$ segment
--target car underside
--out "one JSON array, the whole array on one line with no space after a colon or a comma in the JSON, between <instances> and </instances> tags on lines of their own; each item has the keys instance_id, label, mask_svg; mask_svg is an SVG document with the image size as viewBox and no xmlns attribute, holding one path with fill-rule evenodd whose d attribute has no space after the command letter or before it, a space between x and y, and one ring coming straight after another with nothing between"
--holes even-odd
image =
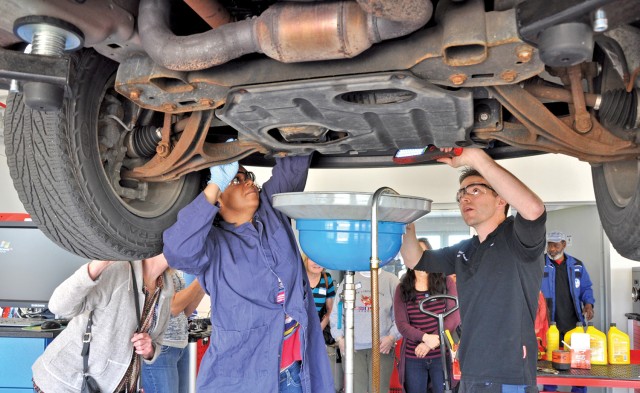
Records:
<instances>
[{"instance_id":1,"label":"car underside","mask_svg":"<svg viewBox=\"0 0 640 393\"><path fill-rule=\"evenodd\" d=\"M284 1L216 0L8 1L0 18L0 79L10 91L5 117L5 139L8 161L14 184L27 211L50 238L76 254L98 259L129 259L154 255L161 251L162 231L174 222L177 212L201 190L201 169L237 160L250 165L269 165L275 155L306 155L315 151L314 167L373 167L398 165L392 159L397 150L429 146L483 148L496 159L550 152L569 155L591 163L597 203L602 223L614 247L625 257L640 260L639 131L638 75L640 64L640 6L633 0L542 1L538 0L455 1L403 0Z\"/></svg>"}]
</instances>

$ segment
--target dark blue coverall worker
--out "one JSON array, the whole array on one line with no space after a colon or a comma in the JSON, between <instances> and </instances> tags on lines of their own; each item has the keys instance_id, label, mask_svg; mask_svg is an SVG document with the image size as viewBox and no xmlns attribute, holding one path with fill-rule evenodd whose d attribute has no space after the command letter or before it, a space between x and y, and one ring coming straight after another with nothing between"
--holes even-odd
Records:
<instances>
[{"instance_id":1,"label":"dark blue coverall worker","mask_svg":"<svg viewBox=\"0 0 640 393\"><path fill-rule=\"evenodd\" d=\"M306 393L334 393L333 379L313 296L289 218L272 207L271 198L275 193L304 191L310 160L310 156L277 158L272 176L260 190L254 182L255 176L236 163L211 167L210 183L196 199L180 211L177 222L164 232L164 251L170 266L188 273L195 274L211 300L211 316L212 330L210 344L202 361L197 379L197 391L203 393L301 392Z\"/></svg>"}]
</instances>

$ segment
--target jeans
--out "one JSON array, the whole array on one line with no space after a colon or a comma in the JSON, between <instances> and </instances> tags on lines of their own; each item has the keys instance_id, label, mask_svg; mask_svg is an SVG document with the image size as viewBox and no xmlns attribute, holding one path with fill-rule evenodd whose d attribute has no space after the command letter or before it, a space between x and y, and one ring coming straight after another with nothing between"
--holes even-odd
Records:
<instances>
[{"instance_id":1,"label":"jeans","mask_svg":"<svg viewBox=\"0 0 640 393\"><path fill-rule=\"evenodd\" d=\"M587 391L587 387L585 386L573 386L571 390L571 392L576 393L586 393ZM543 391L557 391L557 385L543 385Z\"/></svg>"},{"instance_id":2,"label":"jeans","mask_svg":"<svg viewBox=\"0 0 640 393\"><path fill-rule=\"evenodd\" d=\"M426 393L428 384L430 381L432 386L432 393L442 393L444 390L444 373L442 364L442 360L440 357L428 359L419 359L406 357L405 362L404 387L407 393Z\"/></svg>"},{"instance_id":3,"label":"jeans","mask_svg":"<svg viewBox=\"0 0 640 393\"><path fill-rule=\"evenodd\" d=\"M483 392L488 393L516 393L539 392L537 385L515 385L486 382L466 382L463 377L458 386L458 392L463 393Z\"/></svg>"},{"instance_id":4,"label":"jeans","mask_svg":"<svg viewBox=\"0 0 640 393\"><path fill-rule=\"evenodd\" d=\"M161 353L153 364L147 364L142 361L141 380L145 393L188 393L189 383L189 365L188 346L182 349L163 345L161 348Z\"/></svg>"},{"instance_id":5,"label":"jeans","mask_svg":"<svg viewBox=\"0 0 640 393\"><path fill-rule=\"evenodd\" d=\"M279 393L302 393L302 388L300 378L301 362L297 361L290 366L286 369L280 372L279 379Z\"/></svg>"},{"instance_id":6,"label":"jeans","mask_svg":"<svg viewBox=\"0 0 640 393\"><path fill-rule=\"evenodd\" d=\"M525 393L526 391L527 385L513 385L503 384L502 387L502 393Z\"/></svg>"}]
</instances>

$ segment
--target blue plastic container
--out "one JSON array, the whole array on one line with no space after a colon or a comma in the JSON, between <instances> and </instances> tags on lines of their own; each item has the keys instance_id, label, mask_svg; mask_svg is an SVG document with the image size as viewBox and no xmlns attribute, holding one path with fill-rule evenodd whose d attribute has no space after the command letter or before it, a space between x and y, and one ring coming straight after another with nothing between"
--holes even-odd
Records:
<instances>
[{"instance_id":1,"label":"blue plastic container","mask_svg":"<svg viewBox=\"0 0 640 393\"><path fill-rule=\"evenodd\" d=\"M301 248L313 261L326 268L336 270L363 271L370 270L370 261L372 248L371 241L371 220L334 220L298 219L295 224L299 232L299 237ZM378 255L381 267L391 261L399 253L406 224L395 222L378 222Z\"/></svg>"}]
</instances>

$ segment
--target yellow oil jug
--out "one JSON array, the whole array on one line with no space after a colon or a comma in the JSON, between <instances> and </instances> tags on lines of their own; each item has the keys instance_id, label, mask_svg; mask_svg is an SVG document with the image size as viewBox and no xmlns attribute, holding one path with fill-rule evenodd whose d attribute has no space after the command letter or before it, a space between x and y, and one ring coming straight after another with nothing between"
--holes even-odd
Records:
<instances>
[{"instance_id":1,"label":"yellow oil jug","mask_svg":"<svg viewBox=\"0 0 640 393\"><path fill-rule=\"evenodd\" d=\"M547 346L546 349L546 360L552 361L552 357L553 351L559 349L559 332L556 325L556 322L552 321L547 332L546 337Z\"/></svg>"},{"instance_id":2,"label":"yellow oil jug","mask_svg":"<svg viewBox=\"0 0 640 393\"><path fill-rule=\"evenodd\" d=\"M582 322L581 323L580 321L576 323L576 327L566 332L563 338L564 342L570 346L571 344L571 335L574 333L585 333L585 331ZM565 348L566 351L569 348Z\"/></svg>"},{"instance_id":3,"label":"yellow oil jug","mask_svg":"<svg viewBox=\"0 0 640 393\"><path fill-rule=\"evenodd\" d=\"M607 335L608 357L609 364L630 364L630 340L628 335L617 328L615 323L611 323Z\"/></svg>"},{"instance_id":4,"label":"yellow oil jug","mask_svg":"<svg viewBox=\"0 0 640 393\"><path fill-rule=\"evenodd\" d=\"M607 365L607 338L606 334L594 327L594 323L589 322L586 332L590 337L591 359L591 364L600 365Z\"/></svg>"}]
</instances>

